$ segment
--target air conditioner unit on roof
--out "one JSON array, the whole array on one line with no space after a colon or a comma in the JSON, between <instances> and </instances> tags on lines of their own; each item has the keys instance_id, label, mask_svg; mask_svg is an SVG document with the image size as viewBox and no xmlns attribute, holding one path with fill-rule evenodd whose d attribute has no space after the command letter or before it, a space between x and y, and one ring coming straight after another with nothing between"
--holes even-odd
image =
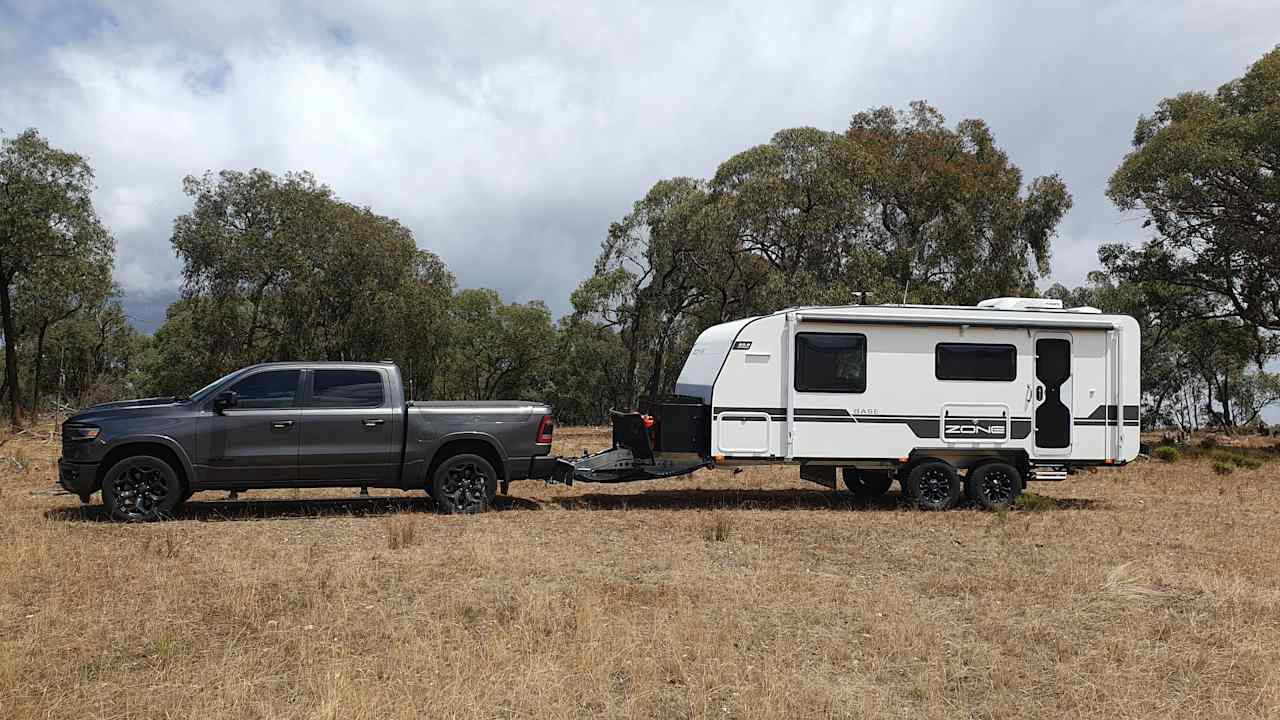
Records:
<instances>
[{"instance_id":1,"label":"air conditioner unit on roof","mask_svg":"<svg viewBox=\"0 0 1280 720\"><path fill-rule=\"evenodd\" d=\"M1026 311L1047 310L1063 310L1062 300L1038 298L1003 297L984 300L979 302L977 307L986 309Z\"/></svg>"}]
</instances>

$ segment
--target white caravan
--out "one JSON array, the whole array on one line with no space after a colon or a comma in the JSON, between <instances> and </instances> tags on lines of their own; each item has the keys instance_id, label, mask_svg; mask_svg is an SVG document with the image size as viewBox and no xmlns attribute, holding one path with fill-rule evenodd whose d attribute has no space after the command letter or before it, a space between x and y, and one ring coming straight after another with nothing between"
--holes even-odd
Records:
<instances>
[{"instance_id":1,"label":"white caravan","mask_svg":"<svg viewBox=\"0 0 1280 720\"><path fill-rule=\"evenodd\" d=\"M1132 317L1103 314L1092 308L1064 309L1059 300L1000 298L969 306L874 305L794 308L714 326L700 334L676 383L676 396L642 413L615 413L613 449L566 465L561 479L610 482L676 475L711 465L797 463L804 478L835 487L838 468L850 490L863 495L880 495L898 478L905 494L927 510L951 507L964 497L984 507L1003 508L1013 502L1027 480L1061 480L1077 466L1125 464L1139 451L1140 341L1138 324Z\"/></svg>"}]
</instances>

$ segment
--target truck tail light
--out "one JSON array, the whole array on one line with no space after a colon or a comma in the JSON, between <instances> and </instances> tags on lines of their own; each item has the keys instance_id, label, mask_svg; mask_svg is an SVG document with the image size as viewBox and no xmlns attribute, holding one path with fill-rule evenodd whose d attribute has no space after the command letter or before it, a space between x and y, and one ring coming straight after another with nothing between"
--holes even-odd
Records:
<instances>
[{"instance_id":1,"label":"truck tail light","mask_svg":"<svg viewBox=\"0 0 1280 720\"><path fill-rule=\"evenodd\" d=\"M541 420L540 424L538 428L536 444L551 444L554 427L554 423L551 415L544 415Z\"/></svg>"}]
</instances>

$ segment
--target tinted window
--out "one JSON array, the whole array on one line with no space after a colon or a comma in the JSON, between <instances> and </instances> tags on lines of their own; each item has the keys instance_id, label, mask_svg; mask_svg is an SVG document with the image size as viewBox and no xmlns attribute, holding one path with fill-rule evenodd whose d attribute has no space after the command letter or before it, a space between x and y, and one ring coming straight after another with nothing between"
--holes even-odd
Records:
<instances>
[{"instance_id":1,"label":"tinted window","mask_svg":"<svg viewBox=\"0 0 1280 720\"><path fill-rule=\"evenodd\" d=\"M311 405L327 407L377 407L383 403L383 386L382 375L377 371L354 370L315 370Z\"/></svg>"},{"instance_id":2,"label":"tinted window","mask_svg":"<svg viewBox=\"0 0 1280 720\"><path fill-rule=\"evenodd\" d=\"M936 378L944 380L1013 381L1016 376L1016 348L1012 345L943 343L936 346Z\"/></svg>"},{"instance_id":3,"label":"tinted window","mask_svg":"<svg viewBox=\"0 0 1280 720\"><path fill-rule=\"evenodd\" d=\"M795 386L798 391L864 393L866 386L866 336L859 334L800 333L796 337L796 365Z\"/></svg>"},{"instance_id":4,"label":"tinted window","mask_svg":"<svg viewBox=\"0 0 1280 720\"><path fill-rule=\"evenodd\" d=\"M283 408L293 406L300 374L300 370L280 370L256 373L234 384L230 389L239 395L237 407L243 409L266 408Z\"/></svg>"}]
</instances>

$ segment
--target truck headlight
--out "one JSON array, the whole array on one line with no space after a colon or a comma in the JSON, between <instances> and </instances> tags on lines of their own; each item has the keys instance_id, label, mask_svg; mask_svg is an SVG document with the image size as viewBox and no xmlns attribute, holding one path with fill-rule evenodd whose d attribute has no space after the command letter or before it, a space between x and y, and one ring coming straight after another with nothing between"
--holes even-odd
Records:
<instances>
[{"instance_id":1,"label":"truck headlight","mask_svg":"<svg viewBox=\"0 0 1280 720\"><path fill-rule=\"evenodd\" d=\"M94 440L100 435L100 428L95 426L85 425L64 425L62 434L64 440L83 441Z\"/></svg>"}]
</instances>

